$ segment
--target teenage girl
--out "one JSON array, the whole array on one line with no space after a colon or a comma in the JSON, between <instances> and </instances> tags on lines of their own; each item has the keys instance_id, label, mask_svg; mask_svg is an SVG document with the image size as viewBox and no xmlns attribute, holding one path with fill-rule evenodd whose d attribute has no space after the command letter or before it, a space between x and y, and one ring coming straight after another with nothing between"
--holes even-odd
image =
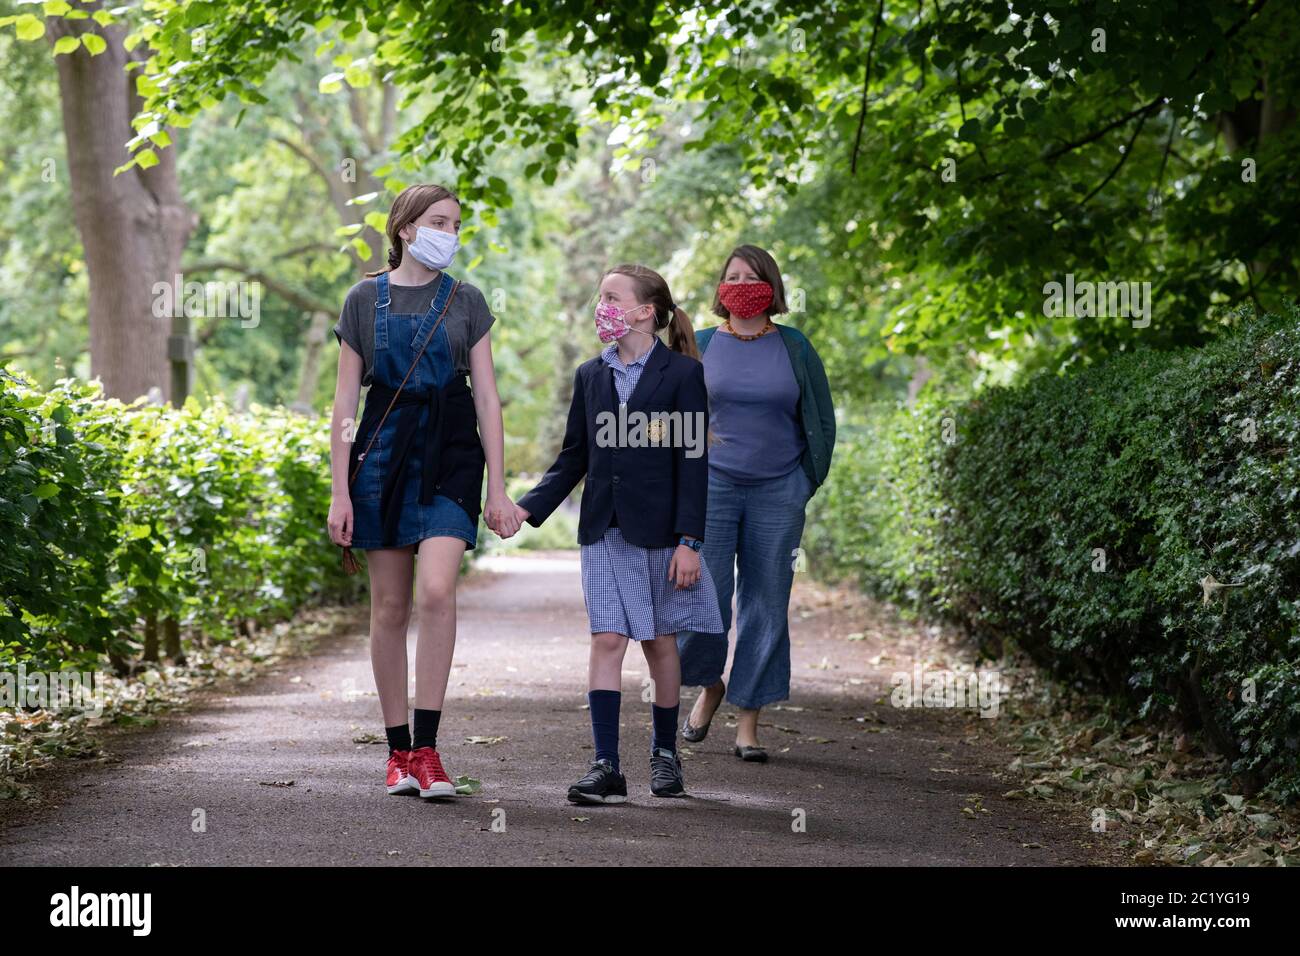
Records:
<instances>
[{"instance_id":1,"label":"teenage girl","mask_svg":"<svg viewBox=\"0 0 1300 956\"><path fill-rule=\"evenodd\" d=\"M494 321L480 290L445 273L458 251L461 213L457 197L440 185L408 186L395 200L388 216L389 267L359 282L348 292L335 333L341 344L331 434L332 498L327 522L334 543L366 551L371 595L371 659L389 747L385 787L390 794L416 792L423 797L452 797L456 791L437 750L437 733L455 644L457 579L463 553L475 547L485 465L489 476L484 523L505 537L519 527L504 485L502 417L488 330ZM413 585L418 613L414 738L408 725L407 631L411 613ZM364 414L351 437L361 386L369 385Z\"/></svg>"},{"instance_id":2,"label":"teenage girl","mask_svg":"<svg viewBox=\"0 0 1300 956\"><path fill-rule=\"evenodd\" d=\"M602 278L595 314L596 330L607 348L577 369L562 450L541 481L514 506L517 518L538 527L585 477L578 534L584 595L590 621L589 702L596 757L587 773L567 790L574 803L623 803L628 795L618 751L622 663L629 638L641 644L653 683L653 734L650 764L651 793L664 798L686 794L676 740L680 682L676 631L722 632L715 588L699 553L704 533L708 469L706 443L708 408L703 372L688 316L675 305L664 278L646 267L620 264ZM665 346L656 333L669 329L669 345Z\"/></svg>"}]
</instances>

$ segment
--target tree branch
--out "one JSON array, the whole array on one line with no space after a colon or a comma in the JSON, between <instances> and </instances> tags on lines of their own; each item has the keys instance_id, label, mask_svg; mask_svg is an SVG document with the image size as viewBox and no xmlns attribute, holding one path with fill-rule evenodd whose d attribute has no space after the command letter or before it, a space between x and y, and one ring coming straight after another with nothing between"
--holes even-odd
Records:
<instances>
[{"instance_id":1,"label":"tree branch","mask_svg":"<svg viewBox=\"0 0 1300 956\"><path fill-rule=\"evenodd\" d=\"M872 62L874 51L879 29L883 18L884 0L880 0L867 54L866 65L860 107L860 114L851 159L851 174L856 175L858 157L862 139L867 108Z\"/></svg>"},{"instance_id":2,"label":"tree branch","mask_svg":"<svg viewBox=\"0 0 1300 956\"><path fill-rule=\"evenodd\" d=\"M333 314L337 309L337 305L317 298L310 293L298 290L276 279L272 278L262 271L246 264L228 260L207 260L187 265L183 269L183 273L203 273L224 270L242 274L249 280L258 282L289 303L309 311L322 311Z\"/></svg>"},{"instance_id":3,"label":"tree branch","mask_svg":"<svg viewBox=\"0 0 1300 956\"><path fill-rule=\"evenodd\" d=\"M1135 109L1077 140L1068 142L1041 157L1042 161L1050 163L1065 154L1097 140L1116 128L1124 125L1139 115L1146 114L1166 100L1162 93L1150 102ZM1245 16L1225 32L1223 36L1225 41L1229 40L1254 19L1269 0L1258 0ZM1190 70L1186 78L1190 80L1207 64L1213 59L1217 51L1215 48L1209 48L1199 63ZM1000 170L986 175L974 181L978 184L1004 176L1013 170Z\"/></svg>"},{"instance_id":4,"label":"tree branch","mask_svg":"<svg viewBox=\"0 0 1300 956\"><path fill-rule=\"evenodd\" d=\"M1125 147L1119 160L1102 181L1090 192L1076 204L1075 208L1081 208L1100 192L1114 177L1126 162L1143 127L1148 117L1144 114L1142 115ZM1053 226L1065 218L1066 213L1064 211L1051 222Z\"/></svg>"}]
</instances>

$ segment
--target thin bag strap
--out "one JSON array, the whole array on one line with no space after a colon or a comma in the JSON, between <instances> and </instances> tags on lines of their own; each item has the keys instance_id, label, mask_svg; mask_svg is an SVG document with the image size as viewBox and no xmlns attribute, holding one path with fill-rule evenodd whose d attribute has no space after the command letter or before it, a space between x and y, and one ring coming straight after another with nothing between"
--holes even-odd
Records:
<instances>
[{"instance_id":1,"label":"thin bag strap","mask_svg":"<svg viewBox=\"0 0 1300 956\"><path fill-rule=\"evenodd\" d=\"M366 447L358 457L356 466L349 480L349 489L354 482L363 464L363 460L369 451L414 369L417 365L426 347L445 319L455 295L461 284L459 280L453 280L454 284L445 304L438 318L429 334L421 345L402 381L399 385L378 424L372 433Z\"/></svg>"}]
</instances>

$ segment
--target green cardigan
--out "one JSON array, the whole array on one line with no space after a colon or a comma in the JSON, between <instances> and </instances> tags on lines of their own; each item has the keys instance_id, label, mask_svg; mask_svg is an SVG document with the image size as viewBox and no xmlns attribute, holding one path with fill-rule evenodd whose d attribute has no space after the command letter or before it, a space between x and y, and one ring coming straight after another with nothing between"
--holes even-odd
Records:
<instances>
[{"instance_id":1,"label":"green cardigan","mask_svg":"<svg viewBox=\"0 0 1300 956\"><path fill-rule=\"evenodd\" d=\"M807 440L801 463L812 484L814 491L824 482L828 473L835 443L836 425L833 405L828 382L823 365L814 347L803 333L790 326L774 323L781 335L788 352L800 393L798 409ZM695 330L697 345L702 357L717 327Z\"/></svg>"}]
</instances>

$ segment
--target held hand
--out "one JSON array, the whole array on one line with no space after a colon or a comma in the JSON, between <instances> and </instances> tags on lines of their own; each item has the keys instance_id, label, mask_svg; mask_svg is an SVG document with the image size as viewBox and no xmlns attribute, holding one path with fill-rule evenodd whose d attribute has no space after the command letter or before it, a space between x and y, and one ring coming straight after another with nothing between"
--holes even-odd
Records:
<instances>
[{"instance_id":1,"label":"held hand","mask_svg":"<svg viewBox=\"0 0 1300 956\"><path fill-rule=\"evenodd\" d=\"M685 545L679 544L675 550L671 560L668 575L670 581L674 581L677 590L689 588L695 585L700 579L700 557L698 553Z\"/></svg>"},{"instance_id":2,"label":"held hand","mask_svg":"<svg viewBox=\"0 0 1300 956\"><path fill-rule=\"evenodd\" d=\"M336 495L332 497L327 519L327 526L330 537L334 544L342 546L350 546L352 537L353 525L353 510L350 496Z\"/></svg>"},{"instance_id":3,"label":"held hand","mask_svg":"<svg viewBox=\"0 0 1300 956\"><path fill-rule=\"evenodd\" d=\"M485 524L504 540L515 534L519 528L519 521L516 516L516 506L503 491L489 492L485 510Z\"/></svg>"},{"instance_id":4,"label":"held hand","mask_svg":"<svg viewBox=\"0 0 1300 956\"><path fill-rule=\"evenodd\" d=\"M514 513L519 524L522 525L530 516L530 512L517 504L514 504Z\"/></svg>"}]
</instances>

